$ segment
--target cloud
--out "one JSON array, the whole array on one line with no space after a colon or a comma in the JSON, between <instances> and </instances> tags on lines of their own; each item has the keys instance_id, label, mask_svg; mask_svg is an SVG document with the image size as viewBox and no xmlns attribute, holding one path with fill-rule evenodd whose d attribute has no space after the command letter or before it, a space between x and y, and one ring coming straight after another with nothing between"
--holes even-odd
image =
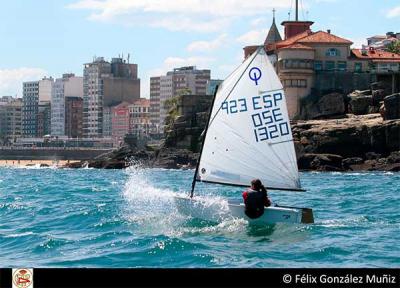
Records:
<instances>
[{"instance_id":1,"label":"cloud","mask_svg":"<svg viewBox=\"0 0 400 288\"><path fill-rule=\"evenodd\" d=\"M400 6L396 6L398 7L395 7L389 10L386 16L388 17L386 18L391 18L400 17Z\"/></svg>"},{"instance_id":2,"label":"cloud","mask_svg":"<svg viewBox=\"0 0 400 288\"><path fill-rule=\"evenodd\" d=\"M45 75L49 74L44 69L38 68L31 68L21 67L23 68L11 69L0 69L0 96L4 95L8 95L13 96L17 94L18 96L22 97L22 83L28 81L34 81L42 79Z\"/></svg>"},{"instance_id":3,"label":"cloud","mask_svg":"<svg viewBox=\"0 0 400 288\"><path fill-rule=\"evenodd\" d=\"M215 61L215 59L210 57L206 57L195 56L186 58L176 57L169 57L165 59L163 69L164 67L164 71L169 70L183 66L198 66L198 68L203 68L208 65Z\"/></svg>"},{"instance_id":4,"label":"cloud","mask_svg":"<svg viewBox=\"0 0 400 288\"><path fill-rule=\"evenodd\" d=\"M268 29L264 29L260 30L252 30L240 36L236 39L236 41L244 45L262 45L264 42L268 32Z\"/></svg>"},{"instance_id":5,"label":"cloud","mask_svg":"<svg viewBox=\"0 0 400 288\"><path fill-rule=\"evenodd\" d=\"M351 38L347 38L345 39L350 39L353 43L352 48L362 48L362 45L367 45L367 37L361 37L353 38L349 37Z\"/></svg>"},{"instance_id":6,"label":"cloud","mask_svg":"<svg viewBox=\"0 0 400 288\"><path fill-rule=\"evenodd\" d=\"M266 18L255 18L257 19L253 19L250 23L251 27L263 27L271 23L268 23Z\"/></svg>"},{"instance_id":7,"label":"cloud","mask_svg":"<svg viewBox=\"0 0 400 288\"><path fill-rule=\"evenodd\" d=\"M240 0L102 0L81 0L66 6L70 9L90 10L88 18L93 21L112 22L120 23L126 25L145 25L153 27L161 27L169 30L176 31L180 30L185 31L210 32L219 30L229 26L235 17L264 15L265 13L273 8L289 8L291 4L291 0L269 0L271 1L259 0L246 1Z\"/></svg>"},{"instance_id":8,"label":"cloud","mask_svg":"<svg viewBox=\"0 0 400 288\"><path fill-rule=\"evenodd\" d=\"M190 31L199 32L217 32L229 26L231 22L231 20L227 18L208 20L210 21L200 21L191 19L186 17L181 16L177 18L164 18L159 20L155 20L150 23L150 26L158 28L164 28L171 31L181 31L192 32Z\"/></svg>"},{"instance_id":9,"label":"cloud","mask_svg":"<svg viewBox=\"0 0 400 288\"><path fill-rule=\"evenodd\" d=\"M217 38L211 41L198 41L190 43L187 47L188 52L196 52L194 51L203 52L209 52L217 49L224 45L227 41L228 35L226 34L222 34Z\"/></svg>"}]
</instances>

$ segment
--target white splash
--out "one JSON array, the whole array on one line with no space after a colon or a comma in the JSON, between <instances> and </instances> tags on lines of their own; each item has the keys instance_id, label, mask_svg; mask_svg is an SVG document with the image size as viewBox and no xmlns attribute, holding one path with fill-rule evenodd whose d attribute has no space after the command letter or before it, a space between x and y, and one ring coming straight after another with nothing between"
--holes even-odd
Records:
<instances>
[{"instance_id":1,"label":"white splash","mask_svg":"<svg viewBox=\"0 0 400 288\"><path fill-rule=\"evenodd\" d=\"M125 170L129 177L122 194L128 205L126 211L125 218L130 222L141 226L140 230L144 233L173 236L176 237L188 233L201 233L209 231L236 231L242 229L243 223L248 221L234 219L229 214L228 202L224 198L218 197L196 196L197 201L187 209L182 209L180 200L187 203L188 191L177 192L167 189L162 189L154 187L148 177L154 170L140 168L140 164L136 163ZM211 222L207 222L207 227L187 227L188 222L194 218L201 219L189 212L195 210L204 213L214 213L215 223Z\"/></svg>"}]
</instances>

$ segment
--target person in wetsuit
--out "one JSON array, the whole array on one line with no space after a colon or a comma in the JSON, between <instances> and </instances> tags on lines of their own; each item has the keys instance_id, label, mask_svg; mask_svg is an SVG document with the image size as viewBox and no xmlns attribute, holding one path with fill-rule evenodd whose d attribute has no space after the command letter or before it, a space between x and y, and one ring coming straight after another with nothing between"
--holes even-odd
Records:
<instances>
[{"instance_id":1,"label":"person in wetsuit","mask_svg":"<svg viewBox=\"0 0 400 288\"><path fill-rule=\"evenodd\" d=\"M255 179L251 181L251 187L247 189L243 192L243 196L245 207L245 213L248 217L252 219L256 219L260 217L264 214L264 208L271 206L271 202L268 197L267 190L259 179Z\"/></svg>"}]
</instances>

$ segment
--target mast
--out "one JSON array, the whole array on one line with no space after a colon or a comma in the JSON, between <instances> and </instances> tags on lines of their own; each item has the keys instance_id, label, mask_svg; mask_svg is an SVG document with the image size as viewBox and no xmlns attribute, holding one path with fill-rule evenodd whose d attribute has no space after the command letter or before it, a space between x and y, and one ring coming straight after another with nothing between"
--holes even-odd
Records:
<instances>
[{"instance_id":1,"label":"mast","mask_svg":"<svg viewBox=\"0 0 400 288\"><path fill-rule=\"evenodd\" d=\"M214 105L219 85L217 85L215 89L215 90L212 102L210 109L209 116L208 114L208 119L205 130L204 131L202 134L204 134L203 136L202 143L198 159L197 163L196 168L193 179L191 192L190 194L190 198L193 198L195 187L197 181L196 180L200 164L201 155L204 147L206 135L208 130L209 125L211 121L212 112Z\"/></svg>"},{"instance_id":2,"label":"mast","mask_svg":"<svg viewBox=\"0 0 400 288\"><path fill-rule=\"evenodd\" d=\"M296 0L296 16L295 20L297 23L298 19L298 10L299 12L298 5L298 0Z\"/></svg>"}]
</instances>

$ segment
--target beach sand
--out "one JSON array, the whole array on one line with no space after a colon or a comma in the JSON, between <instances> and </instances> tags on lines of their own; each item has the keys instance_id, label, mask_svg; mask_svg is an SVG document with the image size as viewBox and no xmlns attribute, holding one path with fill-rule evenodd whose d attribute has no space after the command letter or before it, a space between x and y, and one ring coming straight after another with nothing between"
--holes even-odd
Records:
<instances>
[{"instance_id":1,"label":"beach sand","mask_svg":"<svg viewBox=\"0 0 400 288\"><path fill-rule=\"evenodd\" d=\"M12 166L13 167L25 167L36 166L42 164L46 168L45 164L46 165L50 167L52 166L61 167L68 163L80 162L81 161L73 160L0 160L0 167L8 166L8 167Z\"/></svg>"}]
</instances>

